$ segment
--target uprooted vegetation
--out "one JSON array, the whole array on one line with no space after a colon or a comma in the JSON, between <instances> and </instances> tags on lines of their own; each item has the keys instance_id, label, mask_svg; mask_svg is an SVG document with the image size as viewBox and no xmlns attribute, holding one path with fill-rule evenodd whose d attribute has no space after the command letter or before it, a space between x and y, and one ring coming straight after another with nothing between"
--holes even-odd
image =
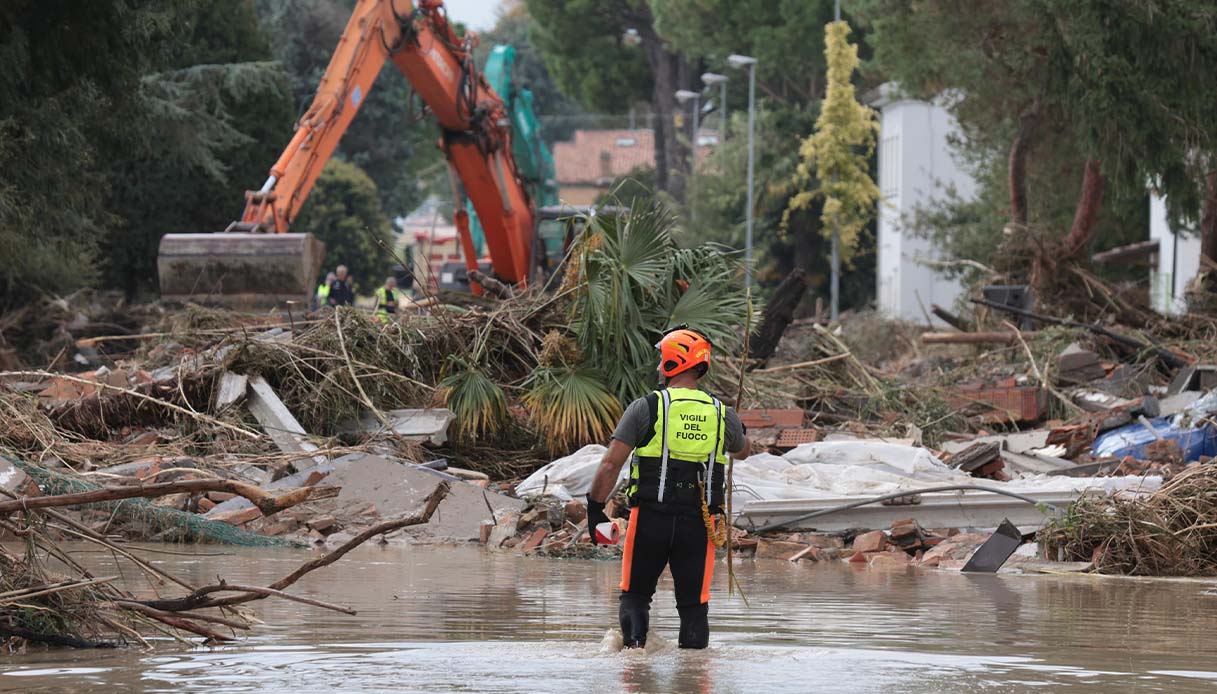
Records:
<instances>
[{"instance_id":1,"label":"uprooted vegetation","mask_svg":"<svg viewBox=\"0 0 1217 694\"><path fill-rule=\"evenodd\" d=\"M1186 471L1176 476L1160 489L1145 497L1100 496L1086 497L1073 504L1064 516L1048 524L1040 533L1050 557L1058 552L1067 559L1092 562L1101 573L1153 576L1217 576L1217 466L1210 464Z\"/></svg>"}]
</instances>

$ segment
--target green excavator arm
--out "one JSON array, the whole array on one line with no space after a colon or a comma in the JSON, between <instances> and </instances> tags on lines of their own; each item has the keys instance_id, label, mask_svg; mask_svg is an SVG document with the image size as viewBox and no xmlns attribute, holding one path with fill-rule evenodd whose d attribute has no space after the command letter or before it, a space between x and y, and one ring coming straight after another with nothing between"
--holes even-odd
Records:
<instances>
[{"instance_id":1,"label":"green excavator arm","mask_svg":"<svg viewBox=\"0 0 1217 694\"><path fill-rule=\"evenodd\" d=\"M532 92L524 86L513 84L513 71L516 52L514 46L499 44L494 46L488 57L483 73L488 83L506 103L512 129L512 151L516 167L536 208L557 206L559 200L554 161L551 152L542 137L540 122L534 110ZM469 215L470 230L479 257L485 252L485 234L471 203L466 200L466 209Z\"/></svg>"}]
</instances>

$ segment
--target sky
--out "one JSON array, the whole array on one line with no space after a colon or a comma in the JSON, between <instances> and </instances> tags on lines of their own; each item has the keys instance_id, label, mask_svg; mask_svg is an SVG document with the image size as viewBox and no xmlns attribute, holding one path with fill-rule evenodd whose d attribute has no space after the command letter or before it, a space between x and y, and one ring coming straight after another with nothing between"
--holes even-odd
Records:
<instances>
[{"instance_id":1,"label":"sky","mask_svg":"<svg viewBox=\"0 0 1217 694\"><path fill-rule=\"evenodd\" d=\"M455 21L460 21L476 31L484 31L494 26L496 18L496 12L501 0L445 0L445 4L449 17Z\"/></svg>"}]
</instances>

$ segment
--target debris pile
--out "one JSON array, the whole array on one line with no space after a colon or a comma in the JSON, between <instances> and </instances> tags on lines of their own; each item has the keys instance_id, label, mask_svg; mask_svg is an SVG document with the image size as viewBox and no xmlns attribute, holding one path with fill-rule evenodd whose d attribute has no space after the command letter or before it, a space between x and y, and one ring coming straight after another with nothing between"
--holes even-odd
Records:
<instances>
[{"instance_id":1,"label":"debris pile","mask_svg":"<svg viewBox=\"0 0 1217 694\"><path fill-rule=\"evenodd\" d=\"M1041 532L1041 540L1050 556L1059 555L1074 560L1092 562L1097 572L1157 576L1217 576L1217 465L1196 465L1177 475L1160 489L1147 496L1120 496L1085 498L1072 506L1064 516L1049 523Z\"/></svg>"},{"instance_id":2,"label":"debris pile","mask_svg":"<svg viewBox=\"0 0 1217 694\"><path fill-rule=\"evenodd\" d=\"M686 292L703 292L722 340L708 383L713 392L732 395L742 380L739 412L757 448L734 468L732 547L761 560L842 561L879 567L962 568L988 540L1000 562L1030 562L1028 532L1039 527L1047 558L1093 563L1096 570L1131 573L1213 573L1211 461L1217 454L1216 322L1199 317L1154 322L1122 303L1118 316L1141 316L1139 327L1058 318L986 297L970 320L948 313L958 331L940 334L858 313L831 327L814 318L795 320L766 356L732 357L738 323L720 317L742 308L681 275L728 287L733 267L718 257L655 252L673 265L641 279L613 265L611 253L631 242L620 229L576 253L583 280L567 275L556 293L527 292L506 301L433 297L387 320L349 308L302 316L117 304L118 320L94 294L57 299L0 321L0 438L0 538L37 538L27 546L52 555L62 539L132 539L310 546L341 550L436 502L426 521L393 527L411 542L480 543L490 549L559 557L611 558L621 551L587 540L585 495L624 400L649 388L649 329L673 315ZM148 603L82 573L44 574L32 557L8 553L0 605L39 604L62 615L59 623L17 625L15 610L0 620L21 633L92 640L134 628L93 603L141 603L131 613L182 607L193 625L206 621L194 608L219 606L206 593L178 603ZM627 286L635 311L597 305L605 286ZM619 494L607 510L624 531L629 511ZM94 632L72 624L109 624Z\"/></svg>"}]
</instances>

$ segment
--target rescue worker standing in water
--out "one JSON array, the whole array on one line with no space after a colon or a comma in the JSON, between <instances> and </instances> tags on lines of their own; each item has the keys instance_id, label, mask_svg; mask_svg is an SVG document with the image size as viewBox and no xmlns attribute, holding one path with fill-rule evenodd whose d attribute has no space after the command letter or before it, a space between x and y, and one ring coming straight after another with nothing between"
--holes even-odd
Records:
<instances>
[{"instance_id":1,"label":"rescue worker standing in water","mask_svg":"<svg viewBox=\"0 0 1217 694\"><path fill-rule=\"evenodd\" d=\"M698 380L706 374L711 356L710 340L694 330L679 328L668 332L656 346L660 352L659 372L667 385L629 405L597 470L588 499L588 528L596 543L595 525L608 520L603 509L623 466L633 450L627 492L631 508L623 555L619 619L626 648L640 648L646 644L651 600L664 567L670 567L680 621L679 642L680 648L706 648L709 639L708 604L715 558L715 543L710 531L724 503L727 454L741 460L750 446L738 414L698 387Z\"/></svg>"}]
</instances>

